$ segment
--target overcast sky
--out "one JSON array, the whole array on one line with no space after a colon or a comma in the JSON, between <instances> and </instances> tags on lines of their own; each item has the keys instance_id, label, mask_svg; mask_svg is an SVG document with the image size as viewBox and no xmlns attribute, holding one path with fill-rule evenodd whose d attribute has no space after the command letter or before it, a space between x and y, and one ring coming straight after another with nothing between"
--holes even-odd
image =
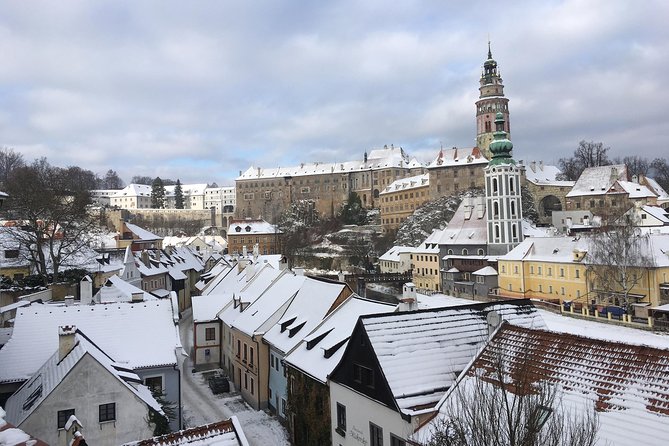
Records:
<instances>
[{"instance_id":1,"label":"overcast sky","mask_svg":"<svg viewBox=\"0 0 669 446\"><path fill-rule=\"evenodd\" d=\"M669 1L594 0L590 1L390 1L386 0L314 1L31 1L0 4L0 145L21 152L28 161L45 155L53 165L77 165L103 175L111 167L127 182L135 175L159 176L189 182L232 184L239 172L251 166L272 167L319 161L360 160L366 150L393 144L424 161L435 157L440 147L471 147L475 145L475 109L480 71L487 54L488 35L509 97L514 158L552 163L572 152L581 139L600 141L611 147L611 156L630 154L669 157L669 87Z\"/></svg>"}]
</instances>

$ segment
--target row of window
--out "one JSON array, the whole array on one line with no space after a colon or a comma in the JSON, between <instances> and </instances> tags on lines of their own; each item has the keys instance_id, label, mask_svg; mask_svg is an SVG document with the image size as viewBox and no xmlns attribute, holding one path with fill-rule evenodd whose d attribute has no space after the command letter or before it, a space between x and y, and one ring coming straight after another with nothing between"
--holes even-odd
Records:
<instances>
[{"instance_id":1,"label":"row of window","mask_svg":"<svg viewBox=\"0 0 669 446\"><path fill-rule=\"evenodd\" d=\"M345 437L347 429L346 410L346 406L338 402L336 405L337 419L337 424L336 431L340 436ZM371 422L369 423L370 439L370 446L383 446L384 443L383 428ZM390 432L390 446L406 446L406 441Z\"/></svg>"},{"instance_id":2,"label":"row of window","mask_svg":"<svg viewBox=\"0 0 669 446\"><path fill-rule=\"evenodd\" d=\"M106 403L99 405L99 413L98 419L100 423L104 422L115 421L116 419L116 408L115 403ZM72 415L75 415L75 409L74 408L70 409L61 410L57 412L57 429L64 429L67 422Z\"/></svg>"}]
</instances>

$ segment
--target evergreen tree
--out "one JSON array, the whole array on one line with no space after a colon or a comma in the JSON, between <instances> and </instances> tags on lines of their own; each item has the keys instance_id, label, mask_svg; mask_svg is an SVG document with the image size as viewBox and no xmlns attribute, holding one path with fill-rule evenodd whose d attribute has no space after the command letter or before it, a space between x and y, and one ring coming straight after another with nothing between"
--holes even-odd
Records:
<instances>
[{"instance_id":1,"label":"evergreen tree","mask_svg":"<svg viewBox=\"0 0 669 446\"><path fill-rule=\"evenodd\" d=\"M175 197L175 208L180 209L184 209L184 200L182 187L179 179L177 179L176 184L174 191Z\"/></svg>"},{"instance_id":2,"label":"evergreen tree","mask_svg":"<svg viewBox=\"0 0 669 446\"><path fill-rule=\"evenodd\" d=\"M367 223L367 211L363 206L360 198L358 194L354 192L350 192L346 203L342 208L340 212L339 217L343 224L364 225Z\"/></svg>"},{"instance_id":3,"label":"evergreen tree","mask_svg":"<svg viewBox=\"0 0 669 446\"><path fill-rule=\"evenodd\" d=\"M164 185L160 177L156 177L153 181L152 185L151 200L151 207L160 209L165 207L165 194L166 196Z\"/></svg>"}]
</instances>

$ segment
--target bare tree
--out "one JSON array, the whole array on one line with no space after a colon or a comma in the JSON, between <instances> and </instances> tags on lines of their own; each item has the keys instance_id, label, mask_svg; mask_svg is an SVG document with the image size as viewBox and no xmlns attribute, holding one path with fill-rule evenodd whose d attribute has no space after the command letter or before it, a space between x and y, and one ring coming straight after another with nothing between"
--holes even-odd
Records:
<instances>
[{"instance_id":1,"label":"bare tree","mask_svg":"<svg viewBox=\"0 0 669 446\"><path fill-rule=\"evenodd\" d=\"M622 158L618 157L614 158L612 161L613 164L625 164L627 168L628 173L630 176L637 175L637 176L641 175L645 176L649 173L651 165L648 159L639 156L633 155L635 156L626 156Z\"/></svg>"},{"instance_id":2,"label":"bare tree","mask_svg":"<svg viewBox=\"0 0 669 446\"><path fill-rule=\"evenodd\" d=\"M90 193L88 188L92 173L75 167L64 169L52 166L43 158L34 161L31 165L15 169L11 173L7 181L7 191L9 195L7 211L11 218L16 219L21 230L11 232L15 242L19 244L28 259L42 278L45 285L52 281L58 281L60 269L68 264L89 243L97 228L97 219L89 213Z\"/></svg>"},{"instance_id":3,"label":"bare tree","mask_svg":"<svg viewBox=\"0 0 669 446\"><path fill-rule=\"evenodd\" d=\"M665 191L669 191L669 164L665 158L655 158L651 164L651 168L653 172L654 178Z\"/></svg>"},{"instance_id":4,"label":"bare tree","mask_svg":"<svg viewBox=\"0 0 669 446\"><path fill-rule=\"evenodd\" d=\"M609 165L612 163L608 157L607 152L611 149L608 147L604 147L603 143L599 142L581 140L578 147L570 158L561 158L559 161L559 166L565 178L571 180L577 180L585 168Z\"/></svg>"},{"instance_id":5,"label":"bare tree","mask_svg":"<svg viewBox=\"0 0 669 446\"><path fill-rule=\"evenodd\" d=\"M494 349L484 376L469 373L457 386L445 402L438 419L434 421L431 437L424 443L431 446L591 446L597 443L597 434L599 427L599 419L594 407L575 413L562 403L560 391L556 385L533 374L530 362L530 345L525 345L519 348L527 354L518 356L512 361L505 359L501 349Z\"/></svg>"},{"instance_id":6,"label":"bare tree","mask_svg":"<svg viewBox=\"0 0 669 446\"><path fill-rule=\"evenodd\" d=\"M600 303L609 303L624 306L629 313L631 302L630 296L634 287L641 284L654 262L650 252L650 238L648 234L642 234L640 228L635 224L633 211L622 216L612 225L603 228L589 236L587 258L589 279L593 284Z\"/></svg>"},{"instance_id":7,"label":"bare tree","mask_svg":"<svg viewBox=\"0 0 669 446\"><path fill-rule=\"evenodd\" d=\"M6 182L9 175L14 169L25 166L25 162L22 155L9 148L4 147L0 149L0 187L5 187Z\"/></svg>"}]
</instances>

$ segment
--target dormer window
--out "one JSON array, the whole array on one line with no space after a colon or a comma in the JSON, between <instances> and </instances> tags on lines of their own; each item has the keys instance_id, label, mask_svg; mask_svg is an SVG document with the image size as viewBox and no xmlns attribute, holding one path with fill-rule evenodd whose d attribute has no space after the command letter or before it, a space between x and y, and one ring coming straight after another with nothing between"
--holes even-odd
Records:
<instances>
[{"instance_id":1,"label":"dormer window","mask_svg":"<svg viewBox=\"0 0 669 446\"><path fill-rule=\"evenodd\" d=\"M247 232L250 232L251 231L251 227L247 225L245 228L246 233Z\"/></svg>"},{"instance_id":2,"label":"dormer window","mask_svg":"<svg viewBox=\"0 0 669 446\"><path fill-rule=\"evenodd\" d=\"M236 228L235 226L235 231L237 232L241 232L241 228L242 227L238 226Z\"/></svg>"}]
</instances>

